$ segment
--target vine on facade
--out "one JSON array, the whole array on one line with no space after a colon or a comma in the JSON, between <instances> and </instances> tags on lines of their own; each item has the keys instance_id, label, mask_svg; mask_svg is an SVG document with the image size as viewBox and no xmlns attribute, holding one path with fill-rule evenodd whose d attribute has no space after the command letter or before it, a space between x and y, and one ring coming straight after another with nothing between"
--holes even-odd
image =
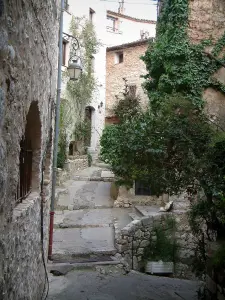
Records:
<instances>
[{"instance_id":1,"label":"vine on facade","mask_svg":"<svg viewBox=\"0 0 225 300\"><path fill-rule=\"evenodd\" d=\"M90 122L85 117L85 108L91 101L97 89L97 84L93 70L93 62L94 56L98 51L100 44L97 38L94 27L91 21L88 20L84 17L81 18L73 17L70 26L70 35L77 37L80 44L80 54L83 71L81 77L76 81L70 81L68 74L65 70L63 77L66 87L61 106L62 121L61 123L60 130L59 157L63 157L64 161L60 166L64 165L67 155L67 149L70 141L80 142L84 143L85 138L90 132L87 132L87 128L90 131Z\"/></svg>"}]
</instances>

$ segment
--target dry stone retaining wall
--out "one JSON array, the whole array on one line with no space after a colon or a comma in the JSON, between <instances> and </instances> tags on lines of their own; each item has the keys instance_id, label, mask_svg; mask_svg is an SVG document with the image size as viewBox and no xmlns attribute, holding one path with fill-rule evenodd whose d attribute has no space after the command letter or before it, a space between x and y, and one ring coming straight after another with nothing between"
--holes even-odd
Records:
<instances>
[{"instance_id":1,"label":"dry stone retaining wall","mask_svg":"<svg viewBox=\"0 0 225 300\"><path fill-rule=\"evenodd\" d=\"M176 239L179 245L179 252L178 259L175 265L175 271L174 276L176 277L189 279L194 278L191 268L191 260L194 254L193 250L194 248L194 242L189 225L188 226L187 214L183 212L176 211L172 213L159 213L152 216L144 217L139 220L134 220L124 228L122 230L118 230L116 226L115 227L116 234L115 237L115 241L117 252L116 257L125 263L131 268L135 270L140 270L143 266L143 257L144 249L150 245L150 241L156 239L156 236L154 230L155 226L160 226L165 225L166 216L171 215L175 218L177 224Z\"/></svg>"},{"instance_id":2,"label":"dry stone retaining wall","mask_svg":"<svg viewBox=\"0 0 225 300\"><path fill-rule=\"evenodd\" d=\"M84 158L69 159L66 164L65 169L57 169L57 185L59 186L63 185L64 182L72 178L77 171L86 169L87 167L88 169L88 158L86 157L82 157Z\"/></svg>"}]
</instances>

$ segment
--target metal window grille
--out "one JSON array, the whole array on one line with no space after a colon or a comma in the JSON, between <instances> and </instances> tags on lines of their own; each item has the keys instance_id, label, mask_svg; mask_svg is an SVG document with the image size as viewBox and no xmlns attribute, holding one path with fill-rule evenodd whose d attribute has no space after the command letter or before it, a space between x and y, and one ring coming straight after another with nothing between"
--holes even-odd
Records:
<instances>
[{"instance_id":1,"label":"metal window grille","mask_svg":"<svg viewBox=\"0 0 225 300\"><path fill-rule=\"evenodd\" d=\"M140 181L135 181L135 195L143 195L150 196L151 194L151 189L150 189L149 185L144 182Z\"/></svg>"},{"instance_id":2,"label":"metal window grille","mask_svg":"<svg viewBox=\"0 0 225 300\"><path fill-rule=\"evenodd\" d=\"M25 138L21 141L20 148L21 148L20 155L19 177L19 181L17 187L16 195L15 197L16 203L21 203L23 199L27 197L31 190L32 170L32 153L31 142L29 139Z\"/></svg>"}]
</instances>

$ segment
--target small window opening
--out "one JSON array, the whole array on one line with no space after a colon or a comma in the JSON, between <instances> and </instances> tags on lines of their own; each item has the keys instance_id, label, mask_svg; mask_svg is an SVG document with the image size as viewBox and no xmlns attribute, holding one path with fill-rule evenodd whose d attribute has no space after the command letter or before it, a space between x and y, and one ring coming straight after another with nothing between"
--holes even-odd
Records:
<instances>
[{"instance_id":1,"label":"small window opening","mask_svg":"<svg viewBox=\"0 0 225 300\"><path fill-rule=\"evenodd\" d=\"M74 144L72 141L69 145L69 155L72 156L74 155Z\"/></svg>"},{"instance_id":2,"label":"small window opening","mask_svg":"<svg viewBox=\"0 0 225 300\"><path fill-rule=\"evenodd\" d=\"M136 96L137 86L135 85L130 85L129 88L129 95L135 97Z\"/></svg>"},{"instance_id":3,"label":"small window opening","mask_svg":"<svg viewBox=\"0 0 225 300\"><path fill-rule=\"evenodd\" d=\"M135 181L135 195L140 195L151 196L152 194L151 195L151 190L149 185L142 181Z\"/></svg>"},{"instance_id":4,"label":"small window opening","mask_svg":"<svg viewBox=\"0 0 225 300\"><path fill-rule=\"evenodd\" d=\"M123 63L124 59L124 57L123 52L118 52L117 54L116 52L115 59L115 63L118 64Z\"/></svg>"},{"instance_id":5,"label":"small window opening","mask_svg":"<svg viewBox=\"0 0 225 300\"><path fill-rule=\"evenodd\" d=\"M67 40L63 40L62 51L62 65L65 66L66 66L67 51L68 40L67 42Z\"/></svg>"}]
</instances>

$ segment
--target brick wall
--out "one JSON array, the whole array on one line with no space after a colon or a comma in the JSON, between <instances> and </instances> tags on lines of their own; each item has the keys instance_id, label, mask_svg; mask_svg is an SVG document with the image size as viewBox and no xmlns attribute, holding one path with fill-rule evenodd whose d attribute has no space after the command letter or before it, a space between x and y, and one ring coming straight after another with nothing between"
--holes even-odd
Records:
<instances>
[{"instance_id":1,"label":"brick wall","mask_svg":"<svg viewBox=\"0 0 225 300\"><path fill-rule=\"evenodd\" d=\"M146 74L146 68L144 62L140 58L146 52L148 45L148 41L144 44L127 48L123 49L124 50L107 51L106 58L106 68L107 72L106 79L106 118L112 116L113 116L112 108L116 103L116 96L121 94L124 89L124 83L123 78L127 79L129 85L137 85L137 93L140 97L142 105L146 105L148 102L148 96L144 92L142 87L143 79L139 77ZM123 62L116 64L115 61L115 55L119 52L123 52Z\"/></svg>"}]
</instances>

